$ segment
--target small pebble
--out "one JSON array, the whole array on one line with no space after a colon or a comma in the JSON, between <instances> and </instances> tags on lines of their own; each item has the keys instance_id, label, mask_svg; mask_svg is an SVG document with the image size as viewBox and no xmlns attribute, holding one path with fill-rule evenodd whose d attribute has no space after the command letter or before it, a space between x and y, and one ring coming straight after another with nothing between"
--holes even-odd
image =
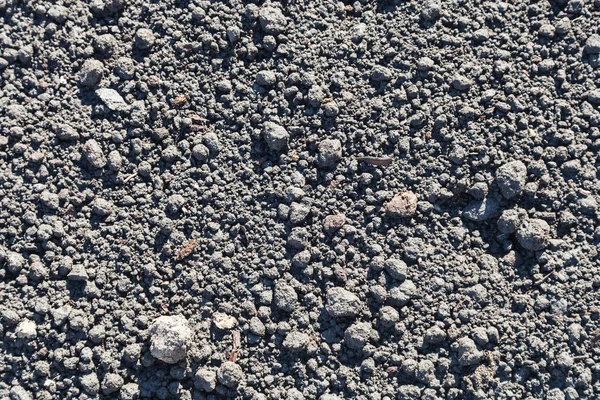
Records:
<instances>
[{"instance_id":1,"label":"small pebble","mask_svg":"<svg viewBox=\"0 0 600 400\"><path fill-rule=\"evenodd\" d=\"M417 198L415 194L411 191L407 191L399 194L393 197L387 204L385 210L388 215L402 217L407 217L411 216L415 214L417 210Z\"/></svg>"}]
</instances>

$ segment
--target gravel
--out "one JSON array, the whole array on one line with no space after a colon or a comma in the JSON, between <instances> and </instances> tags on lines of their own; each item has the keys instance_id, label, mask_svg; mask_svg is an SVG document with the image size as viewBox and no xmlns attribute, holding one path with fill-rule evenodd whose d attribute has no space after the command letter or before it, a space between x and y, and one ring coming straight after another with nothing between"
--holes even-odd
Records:
<instances>
[{"instance_id":1,"label":"gravel","mask_svg":"<svg viewBox=\"0 0 600 400\"><path fill-rule=\"evenodd\" d=\"M328 168L326 167L331 167L342 158L342 146L340 141L336 139L325 139L319 143L318 150L318 157L317 162L318 166Z\"/></svg>"},{"instance_id":2,"label":"gravel","mask_svg":"<svg viewBox=\"0 0 600 400\"><path fill-rule=\"evenodd\" d=\"M0 399L330 399L600 399L598 336L600 153L600 41L597 1L561 0L530 2L383 1L243 2L105 0L54 2L0 0L0 289Z\"/></svg>"},{"instance_id":3,"label":"gravel","mask_svg":"<svg viewBox=\"0 0 600 400\"><path fill-rule=\"evenodd\" d=\"M186 358L188 348L192 333L184 316L179 315L173 316L162 316L156 319L152 324L150 328L150 340L151 346L150 350L152 355L158 359L167 363L174 364Z\"/></svg>"},{"instance_id":4,"label":"gravel","mask_svg":"<svg viewBox=\"0 0 600 400\"><path fill-rule=\"evenodd\" d=\"M414 214L417 210L417 205L418 201L416 196L412 191L408 191L399 194L393 197L386 206L386 213L392 216L408 217Z\"/></svg>"},{"instance_id":5,"label":"gravel","mask_svg":"<svg viewBox=\"0 0 600 400\"><path fill-rule=\"evenodd\" d=\"M205 392L211 392L215 390L217 383L217 376L216 372L210 369L206 368L199 368L196 372L194 376L194 386L201 390Z\"/></svg>"},{"instance_id":6,"label":"gravel","mask_svg":"<svg viewBox=\"0 0 600 400\"><path fill-rule=\"evenodd\" d=\"M309 338L308 334L301 332L294 331L287 334L282 344L283 348L291 352L299 352L305 350L308 346L310 342L310 338Z\"/></svg>"},{"instance_id":7,"label":"gravel","mask_svg":"<svg viewBox=\"0 0 600 400\"><path fill-rule=\"evenodd\" d=\"M333 287L327 291L327 300L326 309L329 315L334 318L351 317L355 317L360 313L362 306L360 299L354 294L341 287Z\"/></svg>"},{"instance_id":8,"label":"gravel","mask_svg":"<svg viewBox=\"0 0 600 400\"><path fill-rule=\"evenodd\" d=\"M102 103L104 103L109 110L114 111L125 111L129 110L129 106L122 97L116 90L107 88L101 88L94 91Z\"/></svg>"},{"instance_id":9,"label":"gravel","mask_svg":"<svg viewBox=\"0 0 600 400\"><path fill-rule=\"evenodd\" d=\"M290 136L286 129L282 126L272 122L266 122L263 129L263 135L269 149L273 151L278 152L286 148L287 147Z\"/></svg>"},{"instance_id":10,"label":"gravel","mask_svg":"<svg viewBox=\"0 0 600 400\"><path fill-rule=\"evenodd\" d=\"M93 87L99 83L102 77L104 67L101 61L93 59L85 61L82 66L80 72L80 83L81 85L89 88Z\"/></svg>"},{"instance_id":11,"label":"gravel","mask_svg":"<svg viewBox=\"0 0 600 400\"><path fill-rule=\"evenodd\" d=\"M361 350L365 346L369 339L371 335L371 327L370 323L364 322L356 322L347 329L344 334L344 342L349 348L357 350Z\"/></svg>"},{"instance_id":12,"label":"gravel","mask_svg":"<svg viewBox=\"0 0 600 400\"><path fill-rule=\"evenodd\" d=\"M520 161L514 161L503 165L496 172L496 181L500 189L503 196L508 199L520 195L524 188L527 177L527 167Z\"/></svg>"},{"instance_id":13,"label":"gravel","mask_svg":"<svg viewBox=\"0 0 600 400\"><path fill-rule=\"evenodd\" d=\"M241 367L237 364L229 361L225 361L221 366L218 371L217 376L219 382L224 385L230 388L233 388L238 386L244 378L244 374Z\"/></svg>"},{"instance_id":14,"label":"gravel","mask_svg":"<svg viewBox=\"0 0 600 400\"><path fill-rule=\"evenodd\" d=\"M550 233L550 227L546 221L539 219L531 219L524 222L518 229L516 236L519 243L522 247L528 250L535 251L543 250L547 246Z\"/></svg>"}]
</instances>

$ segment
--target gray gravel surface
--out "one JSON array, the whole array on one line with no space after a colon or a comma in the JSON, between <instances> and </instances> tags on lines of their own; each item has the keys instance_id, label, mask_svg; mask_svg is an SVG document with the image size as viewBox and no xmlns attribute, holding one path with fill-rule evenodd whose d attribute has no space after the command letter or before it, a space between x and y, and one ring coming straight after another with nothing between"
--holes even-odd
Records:
<instances>
[{"instance_id":1,"label":"gray gravel surface","mask_svg":"<svg viewBox=\"0 0 600 400\"><path fill-rule=\"evenodd\" d=\"M369 399L600 399L600 222L600 0L485 1L465 0L309 1L101 0L0 0L0 399Z\"/></svg>"}]
</instances>

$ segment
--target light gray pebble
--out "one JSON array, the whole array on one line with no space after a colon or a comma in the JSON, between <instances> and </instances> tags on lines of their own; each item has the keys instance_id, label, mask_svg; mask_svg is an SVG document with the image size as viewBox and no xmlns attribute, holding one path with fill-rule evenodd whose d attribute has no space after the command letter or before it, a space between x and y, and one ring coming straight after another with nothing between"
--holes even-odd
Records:
<instances>
[{"instance_id":1,"label":"light gray pebble","mask_svg":"<svg viewBox=\"0 0 600 400\"><path fill-rule=\"evenodd\" d=\"M20 320L18 313L13 310L3 308L0 314L0 320L2 324L9 327L18 324Z\"/></svg>"},{"instance_id":2,"label":"light gray pebble","mask_svg":"<svg viewBox=\"0 0 600 400\"><path fill-rule=\"evenodd\" d=\"M378 65L373 68L373 69L371 73L371 79L372 79L379 82L384 81L389 81L392 79L393 75L392 71L388 68L383 66Z\"/></svg>"},{"instance_id":3,"label":"light gray pebble","mask_svg":"<svg viewBox=\"0 0 600 400\"><path fill-rule=\"evenodd\" d=\"M453 88L460 91L467 91L471 88L472 84L472 81L468 78L462 75L456 75L453 80L452 83Z\"/></svg>"},{"instance_id":4,"label":"light gray pebble","mask_svg":"<svg viewBox=\"0 0 600 400\"><path fill-rule=\"evenodd\" d=\"M97 215L102 216L108 216L112 214L114 212L115 208L114 204L112 202L102 198L97 198L94 202L92 206L92 212Z\"/></svg>"},{"instance_id":5,"label":"light gray pebble","mask_svg":"<svg viewBox=\"0 0 600 400\"><path fill-rule=\"evenodd\" d=\"M439 386L439 382L435 375L435 364L430 360L424 359L426 360L421 360L418 364L415 376L421 382L425 384L430 387L435 387Z\"/></svg>"},{"instance_id":6,"label":"light gray pebble","mask_svg":"<svg viewBox=\"0 0 600 400\"><path fill-rule=\"evenodd\" d=\"M100 384L96 373L90 373L83 376L80 381L82 387L85 392L91 395L96 395L100 389Z\"/></svg>"},{"instance_id":7,"label":"light gray pebble","mask_svg":"<svg viewBox=\"0 0 600 400\"><path fill-rule=\"evenodd\" d=\"M542 24L539 29L538 32L539 36L544 38L551 39L554 37L555 33L555 27L551 24L545 23L547 24Z\"/></svg>"},{"instance_id":8,"label":"light gray pebble","mask_svg":"<svg viewBox=\"0 0 600 400\"><path fill-rule=\"evenodd\" d=\"M490 31L484 27L473 32L472 39L477 43L483 43L490 39Z\"/></svg>"},{"instance_id":9,"label":"light gray pebble","mask_svg":"<svg viewBox=\"0 0 600 400\"><path fill-rule=\"evenodd\" d=\"M249 328L251 333L258 336L264 336L266 332L266 328L263 322L257 317L252 317L249 323Z\"/></svg>"},{"instance_id":10,"label":"light gray pebble","mask_svg":"<svg viewBox=\"0 0 600 400\"><path fill-rule=\"evenodd\" d=\"M37 325L33 320L25 319L18 324L15 330L15 335L16 333L17 338L23 339L30 340L34 339L37 335Z\"/></svg>"},{"instance_id":11,"label":"light gray pebble","mask_svg":"<svg viewBox=\"0 0 600 400\"><path fill-rule=\"evenodd\" d=\"M297 225L305 221L310 213L310 208L308 205L301 203L293 202L290 206L289 220L292 224Z\"/></svg>"},{"instance_id":12,"label":"light gray pebble","mask_svg":"<svg viewBox=\"0 0 600 400\"><path fill-rule=\"evenodd\" d=\"M50 19L55 22L59 24L63 24L67 19L69 14L69 12L68 8L61 5L54 5L48 9L47 14Z\"/></svg>"},{"instance_id":13,"label":"light gray pebble","mask_svg":"<svg viewBox=\"0 0 600 400\"><path fill-rule=\"evenodd\" d=\"M458 354L458 361L461 366L469 366L473 365L478 364L483 356L483 354L477 347L475 343L472 339L464 337L466 338L461 338L455 343Z\"/></svg>"},{"instance_id":14,"label":"light gray pebble","mask_svg":"<svg viewBox=\"0 0 600 400\"><path fill-rule=\"evenodd\" d=\"M499 202L492 198L487 198L482 200L475 200L467 204L465 208L462 213L463 217L472 221L479 222L487 220L497 215L499 207Z\"/></svg>"},{"instance_id":15,"label":"light gray pebble","mask_svg":"<svg viewBox=\"0 0 600 400\"><path fill-rule=\"evenodd\" d=\"M415 400L422 399L421 394L421 390L418 386L409 384L405 384L398 387L397 400Z\"/></svg>"},{"instance_id":16,"label":"light gray pebble","mask_svg":"<svg viewBox=\"0 0 600 400\"><path fill-rule=\"evenodd\" d=\"M201 144L198 144L193 147L192 151L192 155L196 160L200 161L204 161L208 159L210 154L209 150L205 145Z\"/></svg>"},{"instance_id":17,"label":"light gray pebble","mask_svg":"<svg viewBox=\"0 0 600 400\"><path fill-rule=\"evenodd\" d=\"M292 312L296 305L298 300L298 296L294 288L285 282L278 282L275 286L273 299L276 307L286 312Z\"/></svg>"},{"instance_id":18,"label":"light gray pebble","mask_svg":"<svg viewBox=\"0 0 600 400\"><path fill-rule=\"evenodd\" d=\"M334 165L342 158L342 146L340 141L336 139L326 139L321 141L318 147L318 152L317 165L321 167L330 167Z\"/></svg>"},{"instance_id":19,"label":"light gray pebble","mask_svg":"<svg viewBox=\"0 0 600 400\"><path fill-rule=\"evenodd\" d=\"M89 139L85 144L83 148L83 153L86 159L91 166L98 169L106 167L107 160L99 143L94 139Z\"/></svg>"},{"instance_id":20,"label":"light gray pebble","mask_svg":"<svg viewBox=\"0 0 600 400\"><path fill-rule=\"evenodd\" d=\"M549 390L546 396L546 400L565 400L565 395L561 390L560 388L554 388Z\"/></svg>"},{"instance_id":21,"label":"light gray pebble","mask_svg":"<svg viewBox=\"0 0 600 400\"><path fill-rule=\"evenodd\" d=\"M115 373L107 373L102 381L100 389L104 395L110 395L119 392L124 383L123 378L119 375Z\"/></svg>"},{"instance_id":22,"label":"light gray pebble","mask_svg":"<svg viewBox=\"0 0 600 400\"><path fill-rule=\"evenodd\" d=\"M146 50L151 49L154 45L155 41L155 37L153 32L149 29L145 28L139 28L136 32L134 39L134 43L135 47L141 50Z\"/></svg>"},{"instance_id":23,"label":"light gray pebble","mask_svg":"<svg viewBox=\"0 0 600 400\"><path fill-rule=\"evenodd\" d=\"M371 333L372 329L371 324L367 322L356 322L346 329L344 336L344 343L350 348L357 350L361 350L368 342L371 337Z\"/></svg>"},{"instance_id":24,"label":"light gray pebble","mask_svg":"<svg viewBox=\"0 0 600 400\"><path fill-rule=\"evenodd\" d=\"M62 124L57 127L56 133L57 131L57 136L60 140L67 141L72 141L77 140L80 138L80 134L71 126L66 124Z\"/></svg>"},{"instance_id":25,"label":"light gray pebble","mask_svg":"<svg viewBox=\"0 0 600 400\"><path fill-rule=\"evenodd\" d=\"M107 34L100 35L96 37L93 44L95 49L98 53L104 57L108 57L112 55L119 46L119 43L115 37L111 34L107 33Z\"/></svg>"},{"instance_id":26,"label":"light gray pebble","mask_svg":"<svg viewBox=\"0 0 600 400\"><path fill-rule=\"evenodd\" d=\"M362 304L359 298L354 294L341 287L332 287L327 292L327 299L326 310L330 316L335 318L352 317L358 316L362 308Z\"/></svg>"},{"instance_id":27,"label":"light gray pebble","mask_svg":"<svg viewBox=\"0 0 600 400\"><path fill-rule=\"evenodd\" d=\"M304 400L305 398L303 394L298 389L294 388L291 388L287 391L285 399L286 398L288 400Z\"/></svg>"},{"instance_id":28,"label":"light gray pebble","mask_svg":"<svg viewBox=\"0 0 600 400\"><path fill-rule=\"evenodd\" d=\"M118 150L113 150L109 152L107 159L107 164L108 168L112 171L119 171L121 168L123 163L123 159L120 154Z\"/></svg>"},{"instance_id":29,"label":"light gray pebble","mask_svg":"<svg viewBox=\"0 0 600 400\"><path fill-rule=\"evenodd\" d=\"M589 54L600 54L600 35L596 34L591 34L586 41L585 48L585 52Z\"/></svg>"},{"instance_id":30,"label":"light gray pebble","mask_svg":"<svg viewBox=\"0 0 600 400\"><path fill-rule=\"evenodd\" d=\"M188 325L187 320L181 315L176 315L172 316L162 316L157 318L152 324L150 328L151 354L156 358L167 363L174 364L186 358L189 342L192 336L192 332Z\"/></svg>"},{"instance_id":31,"label":"light gray pebble","mask_svg":"<svg viewBox=\"0 0 600 400\"><path fill-rule=\"evenodd\" d=\"M425 343L437 345L443 343L446 339L446 332L440 327L436 325L428 329L424 335L424 339Z\"/></svg>"},{"instance_id":32,"label":"light gray pebble","mask_svg":"<svg viewBox=\"0 0 600 400\"><path fill-rule=\"evenodd\" d=\"M329 101L324 104L322 108L325 115L325 116L330 117L335 117L339 114L340 110L337 102L335 101Z\"/></svg>"},{"instance_id":33,"label":"light gray pebble","mask_svg":"<svg viewBox=\"0 0 600 400\"><path fill-rule=\"evenodd\" d=\"M264 70L259 72L258 72L256 76L256 83L261 86L267 86L267 87L275 85L277 81L276 74L272 71Z\"/></svg>"},{"instance_id":34,"label":"light gray pebble","mask_svg":"<svg viewBox=\"0 0 600 400\"><path fill-rule=\"evenodd\" d=\"M310 242L311 236L307 229L302 227L297 227L292 229L287 241L288 246L298 250L302 250L309 246Z\"/></svg>"},{"instance_id":35,"label":"light gray pebble","mask_svg":"<svg viewBox=\"0 0 600 400\"><path fill-rule=\"evenodd\" d=\"M518 229L516 237L519 243L524 249L534 251L542 250L547 247L550 234L550 227L547 222L541 219L530 219L525 221L524 221Z\"/></svg>"},{"instance_id":36,"label":"light gray pebble","mask_svg":"<svg viewBox=\"0 0 600 400\"><path fill-rule=\"evenodd\" d=\"M98 344L102 342L106 336L106 330L104 326L105 325L95 325L89 330L88 334L88 338L92 341L92 343Z\"/></svg>"},{"instance_id":37,"label":"light gray pebble","mask_svg":"<svg viewBox=\"0 0 600 400\"><path fill-rule=\"evenodd\" d=\"M271 122L265 122L263 130L263 136L270 150L275 151L279 151L283 150L287 147L290 136L287 130L282 126L278 124Z\"/></svg>"},{"instance_id":38,"label":"light gray pebble","mask_svg":"<svg viewBox=\"0 0 600 400\"><path fill-rule=\"evenodd\" d=\"M474 198L478 200L482 200L483 199L487 196L489 188L486 182L478 182L474 184L473 184L469 190L469 194Z\"/></svg>"},{"instance_id":39,"label":"light gray pebble","mask_svg":"<svg viewBox=\"0 0 600 400\"><path fill-rule=\"evenodd\" d=\"M209 393L215 390L217 383L217 374L212 370L208 368L203 367L198 369L194 376L194 386L199 389L205 392Z\"/></svg>"},{"instance_id":40,"label":"light gray pebble","mask_svg":"<svg viewBox=\"0 0 600 400\"><path fill-rule=\"evenodd\" d=\"M386 327L391 327L395 325L399 321L400 317L398 311L394 308L390 306L385 306L380 309L379 314L379 320L382 325Z\"/></svg>"},{"instance_id":41,"label":"light gray pebble","mask_svg":"<svg viewBox=\"0 0 600 400\"><path fill-rule=\"evenodd\" d=\"M415 298L417 296L418 292L416 285L410 280L406 280L397 287L392 288L389 292L389 296L388 301L392 304L398 306L403 306L409 303L411 299Z\"/></svg>"},{"instance_id":42,"label":"light gray pebble","mask_svg":"<svg viewBox=\"0 0 600 400\"><path fill-rule=\"evenodd\" d=\"M80 84L85 87L91 88L99 83L102 77L104 67L102 62L98 60L93 59L89 59L84 62L81 68L80 73Z\"/></svg>"},{"instance_id":43,"label":"light gray pebble","mask_svg":"<svg viewBox=\"0 0 600 400\"><path fill-rule=\"evenodd\" d=\"M228 39L230 43L235 43L240 39L241 33L240 29L235 26L231 26L227 28L226 33Z\"/></svg>"},{"instance_id":44,"label":"light gray pebble","mask_svg":"<svg viewBox=\"0 0 600 400\"><path fill-rule=\"evenodd\" d=\"M215 154L219 152L220 142L218 135L214 132L207 132L203 137L203 141L204 145L208 148L210 153Z\"/></svg>"},{"instance_id":45,"label":"light gray pebble","mask_svg":"<svg viewBox=\"0 0 600 400\"><path fill-rule=\"evenodd\" d=\"M134 364L135 363L140 359L142 348L141 344L137 343L133 343L126 346L123 351L122 358L123 356L123 361Z\"/></svg>"},{"instance_id":46,"label":"light gray pebble","mask_svg":"<svg viewBox=\"0 0 600 400\"><path fill-rule=\"evenodd\" d=\"M30 393L21 386L13 386L9 392L9 396L10 400L33 400L33 398Z\"/></svg>"},{"instance_id":47,"label":"light gray pebble","mask_svg":"<svg viewBox=\"0 0 600 400\"><path fill-rule=\"evenodd\" d=\"M588 215L595 216L598 209L598 203L595 198L591 195L589 195L581 198L577 201L577 205L582 213Z\"/></svg>"},{"instance_id":48,"label":"light gray pebble","mask_svg":"<svg viewBox=\"0 0 600 400\"><path fill-rule=\"evenodd\" d=\"M434 68L435 64L435 63L431 58L427 57L423 57L418 60L417 65L417 69L420 71L428 71Z\"/></svg>"},{"instance_id":49,"label":"light gray pebble","mask_svg":"<svg viewBox=\"0 0 600 400\"><path fill-rule=\"evenodd\" d=\"M132 79L135 75L136 65L134 60L128 57L119 57L115 63L114 72L117 76L124 80L128 80Z\"/></svg>"},{"instance_id":50,"label":"light gray pebble","mask_svg":"<svg viewBox=\"0 0 600 400\"><path fill-rule=\"evenodd\" d=\"M123 400L133 400L137 399L140 393L139 385L136 383L131 382L126 384L122 387L122 388L120 392L120 399Z\"/></svg>"},{"instance_id":51,"label":"light gray pebble","mask_svg":"<svg viewBox=\"0 0 600 400\"><path fill-rule=\"evenodd\" d=\"M166 210L171 213L175 214L179 212L182 208L186 202L185 198L182 195L178 194L174 194L170 196L169 197L167 203Z\"/></svg>"},{"instance_id":52,"label":"light gray pebble","mask_svg":"<svg viewBox=\"0 0 600 400\"><path fill-rule=\"evenodd\" d=\"M56 308L51 310L51 314L54 322L57 326L62 326L67 320L71 312L71 308L67 306L63 306L63 307Z\"/></svg>"},{"instance_id":53,"label":"light gray pebble","mask_svg":"<svg viewBox=\"0 0 600 400\"><path fill-rule=\"evenodd\" d=\"M238 364L229 361L225 361L221 366L218 371L217 377L219 382L225 386L231 388L235 388L242 382L244 378L244 374L242 368Z\"/></svg>"},{"instance_id":54,"label":"light gray pebble","mask_svg":"<svg viewBox=\"0 0 600 400\"><path fill-rule=\"evenodd\" d=\"M522 209L510 209L502 212L497 222L498 230L502 233L507 234L511 234L517 231L518 228L527 217L526 211Z\"/></svg>"},{"instance_id":55,"label":"light gray pebble","mask_svg":"<svg viewBox=\"0 0 600 400\"><path fill-rule=\"evenodd\" d=\"M98 97L106 106L106 107L112 111L126 111L130 108L123 98L116 90L108 88L101 88L96 90L95 92Z\"/></svg>"},{"instance_id":56,"label":"light gray pebble","mask_svg":"<svg viewBox=\"0 0 600 400\"><path fill-rule=\"evenodd\" d=\"M306 350L310 342L309 335L303 332L295 331L291 331L293 332L288 333L285 338L282 345L285 350L293 352L298 352Z\"/></svg>"},{"instance_id":57,"label":"light gray pebble","mask_svg":"<svg viewBox=\"0 0 600 400\"><path fill-rule=\"evenodd\" d=\"M384 268L389 275L393 278L397 280L402 281L407 277L408 268L405 262L397 258L390 258L384 262Z\"/></svg>"},{"instance_id":58,"label":"light gray pebble","mask_svg":"<svg viewBox=\"0 0 600 400\"><path fill-rule=\"evenodd\" d=\"M437 0L426 0L423 5L421 12L421 18L426 21L432 21L436 20L440 16L442 8L441 3Z\"/></svg>"},{"instance_id":59,"label":"light gray pebble","mask_svg":"<svg viewBox=\"0 0 600 400\"><path fill-rule=\"evenodd\" d=\"M85 268L82 264L74 264L71 270L67 275L67 279L71 281L86 281L90 278L89 277Z\"/></svg>"},{"instance_id":60,"label":"light gray pebble","mask_svg":"<svg viewBox=\"0 0 600 400\"><path fill-rule=\"evenodd\" d=\"M522 192L527 179L527 168L523 162L519 161L514 161L503 165L496 170L496 181L500 189L503 196L508 199L517 196Z\"/></svg>"},{"instance_id":61,"label":"light gray pebble","mask_svg":"<svg viewBox=\"0 0 600 400\"><path fill-rule=\"evenodd\" d=\"M574 364L574 360L572 356L567 352L561 352L556 356L555 361L556 366L564 370L568 370L572 368Z\"/></svg>"},{"instance_id":62,"label":"light gray pebble","mask_svg":"<svg viewBox=\"0 0 600 400\"><path fill-rule=\"evenodd\" d=\"M9 273L14 274L19 274L25 265L26 261L24 257L20 253L14 252L9 252L6 257L6 268Z\"/></svg>"},{"instance_id":63,"label":"light gray pebble","mask_svg":"<svg viewBox=\"0 0 600 400\"><path fill-rule=\"evenodd\" d=\"M287 23L287 19L282 12L280 8L275 7L271 6L264 6L260 8L259 15L259 22L262 28L266 33L276 35L285 31Z\"/></svg>"}]
</instances>

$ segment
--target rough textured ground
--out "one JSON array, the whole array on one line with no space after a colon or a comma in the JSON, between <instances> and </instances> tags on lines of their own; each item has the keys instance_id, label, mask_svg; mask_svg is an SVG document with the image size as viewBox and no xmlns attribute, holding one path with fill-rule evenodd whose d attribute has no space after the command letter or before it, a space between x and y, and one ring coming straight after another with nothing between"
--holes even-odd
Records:
<instances>
[{"instance_id":1,"label":"rough textured ground","mask_svg":"<svg viewBox=\"0 0 600 400\"><path fill-rule=\"evenodd\" d=\"M591 399L600 397L600 281L598 204L600 193L600 2L596 0L484 1L285 1L281 2L92 0L88 1L0 0L0 399L342 399Z\"/></svg>"}]
</instances>

